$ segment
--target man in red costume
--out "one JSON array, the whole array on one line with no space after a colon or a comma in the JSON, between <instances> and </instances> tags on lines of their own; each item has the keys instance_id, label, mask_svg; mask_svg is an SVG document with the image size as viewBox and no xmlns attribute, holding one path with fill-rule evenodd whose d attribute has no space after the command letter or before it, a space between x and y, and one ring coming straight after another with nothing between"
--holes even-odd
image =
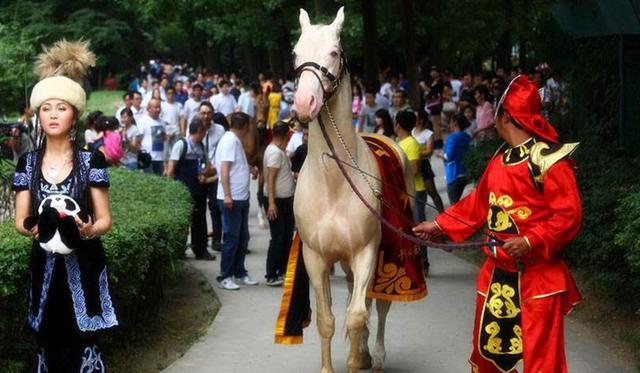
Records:
<instances>
[{"instance_id":1,"label":"man in red costume","mask_svg":"<svg viewBox=\"0 0 640 373\"><path fill-rule=\"evenodd\" d=\"M491 159L475 190L468 196L449 208L432 222L424 222L414 228L415 235L425 239L444 234L456 242L464 240L486 224L489 244L484 248L487 259L481 269L477 281L477 301L472 354L470 360L473 373L514 372L517 363L523 359L525 373L567 373L564 345L564 317L581 298L562 256L563 249L579 232L581 221L581 203L573 163L569 158L579 144L559 144L557 133L541 114L541 97L534 84L524 76L518 76L510 83L497 108L495 124L498 133L506 142Z\"/></svg>"}]
</instances>

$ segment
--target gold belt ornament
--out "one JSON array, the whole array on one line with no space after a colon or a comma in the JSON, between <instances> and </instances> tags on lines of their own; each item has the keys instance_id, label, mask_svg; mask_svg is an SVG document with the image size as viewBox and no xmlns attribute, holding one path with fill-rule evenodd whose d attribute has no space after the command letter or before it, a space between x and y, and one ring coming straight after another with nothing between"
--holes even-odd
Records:
<instances>
[{"instance_id":1,"label":"gold belt ornament","mask_svg":"<svg viewBox=\"0 0 640 373\"><path fill-rule=\"evenodd\" d=\"M480 325L478 329L478 351L483 358L491 362L502 372L511 372L522 358L523 347L522 342L520 289L520 273L505 271L495 267L484 304Z\"/></svg>"}]
</instances>

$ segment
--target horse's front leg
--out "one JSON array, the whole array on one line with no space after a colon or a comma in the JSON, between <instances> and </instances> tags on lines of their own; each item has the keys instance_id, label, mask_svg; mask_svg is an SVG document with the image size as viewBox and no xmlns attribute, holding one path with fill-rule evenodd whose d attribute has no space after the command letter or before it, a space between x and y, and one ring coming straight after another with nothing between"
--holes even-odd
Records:
<instances>
[{"instance_id":1,"label":"horse's front leg","mask_svg":"<svg viewBox=\"0 0 640 373\"><path fill-rule=\"evenodd\" d=\"M376 306L378 321L376 340L372 358L373 362L372 371L377 373L384 371L384 362L386 354L384 343L386 319L391 305L391 301L376 300Z\"/></svg>"},{"instance_id":2,"label":"horse's front leg","mask_svg":"<svg viewBox=\"0 0 640 373\"><path fill-rule=\"evenodd\" d=\"M360 345L362 332L368 320L368 313L366 305L366 293L373 274L377 249L377 243L370 243L353 258L350 265L353 275L353 290L352 297L347 310L347 317L346 321L347 329L350 341L350 350L347 365L348 373L358 373L361 364L360 357Z\"/></svg>"},{"instance_id":3,"label":"horse's front leg","mask_svg":"<svg viewBox=\"0 0 640 373\"><path fill-rule=\"evenodd\" d=\"M326 263L322 257L314 250L304 244L303 249L305 266L316 295L317 313L316 319L318 331L321 338L321 350L322 364L321 373L333 373L331 354L331 340L334 334L335 328L335 318L331 310L331 294L329 276L329 270L330 264Z\"/></svg>"}]
</instances>

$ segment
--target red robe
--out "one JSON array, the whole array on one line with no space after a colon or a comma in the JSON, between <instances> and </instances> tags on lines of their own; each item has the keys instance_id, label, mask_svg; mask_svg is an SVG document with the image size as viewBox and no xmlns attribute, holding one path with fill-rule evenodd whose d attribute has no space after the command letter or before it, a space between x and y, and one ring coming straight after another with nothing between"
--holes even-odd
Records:
<instances>
[{"instance_id":1,"label":"red robe","mask_svg":"<svg viewBox=\"0 0 640 373\"><path fill-rule=\"evenodd\" d=\"M568 313L581 298L573 279L562 257L563 248L577 235L581 224L581 203L572 161L567 158L577 145L537 143L531 139L517 147L503 146L490 161L484 174L473 192L436 218L436 223L453 241L463 241L486 224L488 228L487 232L501 240L519 236L527 239L532 249L522 260L523 271L520 278L520 300L524 306L530 301L556 295L560 298L552 313ZM500 247L493 249L484 247L487 258L480 271L477 281L477 289L479 296L478 306L483 307L495 267L515 273L519 270L515 260ZM532 335L534 328L526 328L530 320L526 320L527 314L523 309L522 318L522 336L525 346L524 358L526 371L527 359L533 360L537 357L527 356L527 342L531 347L539 337L549 338L549 335L542 336ZM561 339L560 330L555 332L555 338ZM564 351L558 354L564 360ZM476 316L476 332L479 320Z\"/></svg>"}]
</instances>

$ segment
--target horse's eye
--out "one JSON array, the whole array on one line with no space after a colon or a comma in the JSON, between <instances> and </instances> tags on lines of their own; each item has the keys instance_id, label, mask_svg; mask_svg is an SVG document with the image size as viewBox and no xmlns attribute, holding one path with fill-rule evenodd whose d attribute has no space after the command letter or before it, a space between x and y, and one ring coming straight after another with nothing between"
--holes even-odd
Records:
<instances>
[{"instance_id":1,"label":"horse's eye","mask_svg":"<svg viewBox=\"0 0 640 373\"><path fill-rule=\"evenodd\" d=\"M331 57L336 58L338 57L338 52L336 51L332 51L331 53Z\"/></svg>"}]
</instances>

